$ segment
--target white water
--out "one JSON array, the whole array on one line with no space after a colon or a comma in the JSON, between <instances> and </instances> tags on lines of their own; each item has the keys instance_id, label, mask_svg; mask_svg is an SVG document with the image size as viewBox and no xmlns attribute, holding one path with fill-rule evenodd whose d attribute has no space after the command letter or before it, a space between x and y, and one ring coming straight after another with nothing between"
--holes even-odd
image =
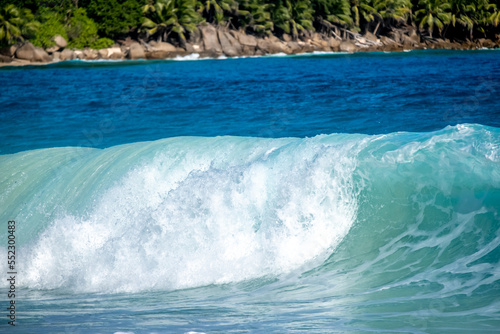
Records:
<instances>
[{"instance_id":1,"label":"white water","mask_svg":"<svg viewBox=\"0 0 500 334\"><path fill-rule=\"evenodd\" d=\"M341 144L323 144L320 136L309 140L285 139L270 140L226 137L204 139L182 138L120 146L105 150L88 150L77 170L56 173L58 179L37 183L38 189L31 189L31 193L47 194L58 189L76 189L53 201L56 214L51 216L43 229L22 246L19 281L20 286L39 289L63 289L86 292L129 292L156 289L174 289L232 282L270 275L280 275L325 259L348 232L355 218L357 203L352 184L352 172L355 167L353 141L346 141ZM28 164L27 159L40 161L45 154L55 155L41 150L22 157L23 153L11 156ZM49 210L44 196L34 196L31 208L42 208L46 214ZM43 220L43 214L15 218L22 224L41 224L32 217ZM43 179L44 170L34 169L26 178Z\"/></svg>"}]
</instances>

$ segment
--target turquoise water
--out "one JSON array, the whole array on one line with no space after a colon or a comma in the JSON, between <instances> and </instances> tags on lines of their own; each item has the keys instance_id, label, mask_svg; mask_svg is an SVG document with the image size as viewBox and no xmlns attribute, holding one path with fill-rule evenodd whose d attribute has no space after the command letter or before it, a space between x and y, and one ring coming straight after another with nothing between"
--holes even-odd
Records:
<instances>
[{"instance_id":1,"label":"turquoise water","mask_svg":"<svg viewBox=\"0 0 500 334\"><path fill-rule=\"evenodd\" d=\"M17 220L17 332L144 333L278 333L289 332L342 333L386 332L407 333L496 333L500 327L500 104L497 97L500 86L498 51L459 52L430 51L389 54L338 55L214 60L116 63L69 63L46 67L0 70L1 82L12 82L1 95L0 204L2 221ZM117 99L141 86L141 99L123 99L128 111L117 109ZM158 75L154 87L145 78L153 67ZM0 240L7 240L6 228L0 232ZM0 301L7 306L6 293L1 293ZM7 253L6 243L0 245L3 254ZM0 328L11 330L5 321ZM4 261L0 270L8 272Z\"/></svg>"}]
</instances>

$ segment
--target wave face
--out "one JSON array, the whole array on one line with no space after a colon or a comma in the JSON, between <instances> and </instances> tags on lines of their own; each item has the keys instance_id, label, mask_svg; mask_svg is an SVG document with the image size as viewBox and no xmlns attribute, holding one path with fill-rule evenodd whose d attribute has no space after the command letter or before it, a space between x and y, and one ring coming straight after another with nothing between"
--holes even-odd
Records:
<instances>
[{"instance_id":1,"label":"wave face","mask_svg":"<svg viewBox=\"0 0 500 334\"><path fill-rule=\"evenodd\" d=\"M474 308L489 307L498 296L500 277L498 259L500 255L500 129L479 125L460 125L429 133L396 133L375 136L346 134L323 135L305 139L291 138L270 139L238 137L219 137L209 138L181 137L117 146L106 149L76 148L52 148L0 156L0 201L5 209L1 219L18 221L20 287L35 289L60 289L79 292L136 292L152 290L171 290L208 285L238 282L261 277L280 277L287 274L325 281L320 294L329 289L337 294L365 291L377 296L388 292L395 297L429 293L444 296L491 296Z\"/></svg>"}]
</instances>

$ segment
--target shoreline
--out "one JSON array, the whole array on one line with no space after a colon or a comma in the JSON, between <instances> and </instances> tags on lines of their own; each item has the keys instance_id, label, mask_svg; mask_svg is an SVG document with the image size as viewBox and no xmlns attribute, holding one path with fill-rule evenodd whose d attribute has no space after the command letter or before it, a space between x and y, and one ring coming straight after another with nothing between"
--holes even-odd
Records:
<instances>
[{"instance_id":1,"label":"shoreline","mask_svg":"<svg viewBox=\"0 0 500 334\"><path fill-rule=\"evenodd\" d=\"M9 63L0 63L0 68L12 67L13 68L29 66L43 66L61 64L73 62L79 62L93 64L104 63L121 63L143 61L143 62L168 60L173 61L188 61L211 60L240 59L252 58L271 57L304 56L304 57L311 56L338 55L347 55L367 53L380 53L391 54L406 53L414 51L439 50L468 51L481 51L479 50L492 51L500 48L453 49L435 48L425 48L423 49L407 49L396 51L373 50L367 51L366 50L353 52L331 51L316 51L290 54L278 53L274 54L252 55L233 56L233 57L223 55L216 57L199 57L199 53L188 54L185 56L178 56L166 58L149 59L145 58L135 59L130 59L126 58L120 59L83 59L61 60L57 60L49 62L30 62L20 61L16 59ZM197 56L190 59L191 56Z\"/></svg>"},{"instance_id":2,"label":"shoreline","mask_svg":"<svg viewBox=\"0 0 500 334\"><path fill-rule=\"evenodd\" d=\"M485 39L461 42L432 38L421 37L415 30L397 30L392 32L390 36L376 36L370 33L364 35L354 34L352 39L340 39L324 34L315 33L308 38L293 41L289 36L285 35L280 38L273 36L259 38L240 31L225 29L208 25L200 27L201 34L195 39L188 42L182 47L159 41L136 41L129 38L117 42L112 47L104 49L70 49L65 47L64 43L60 46L46 50L34 46L28 42L2 49L0 57L0 67L20 67L30 65L44 65L55 64L71 60L95 61L150 60L175 60L179 58L210 59L249 57L280 55L304 55L324 53L342 53L349 54L361 52L406 52L416 50L436 49L453 50L469 50L492 49L500 48L500 39L496 41Z\"/></svg>"}]
</instances>

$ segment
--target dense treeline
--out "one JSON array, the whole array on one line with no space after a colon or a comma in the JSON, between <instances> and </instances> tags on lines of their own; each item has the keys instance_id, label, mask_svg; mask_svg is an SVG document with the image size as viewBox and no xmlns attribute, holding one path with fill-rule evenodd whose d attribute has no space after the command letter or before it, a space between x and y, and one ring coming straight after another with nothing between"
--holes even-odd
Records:
<instances>
[{"instance_id":1,"label":"dense treeline","mask_svg":"<svg viewBox=\"0 0 500 334\"><path fill-rule=\"evenodd\" d=\"M262 36L273 34L279 36L286 34L295 39L310 35L312 31L325 32L330 31L341 38L352 32L386 34L394 28L413 26L424 36L449 38L453 40L463 40L486 37L496 39L499 32L500 12L500 0L238 0L32 0L16 1L0 0L0 44L11 44L28 39L38 46L49 47L54 43L51 39L57 33L68 40L70 47L81 48L85 47L100 48L108 47L116 40L127 37L163 40L181 44L199 31L197 26L205 22L234 29L240 29L252 34Z\"/></svg>"}]
</instances>

